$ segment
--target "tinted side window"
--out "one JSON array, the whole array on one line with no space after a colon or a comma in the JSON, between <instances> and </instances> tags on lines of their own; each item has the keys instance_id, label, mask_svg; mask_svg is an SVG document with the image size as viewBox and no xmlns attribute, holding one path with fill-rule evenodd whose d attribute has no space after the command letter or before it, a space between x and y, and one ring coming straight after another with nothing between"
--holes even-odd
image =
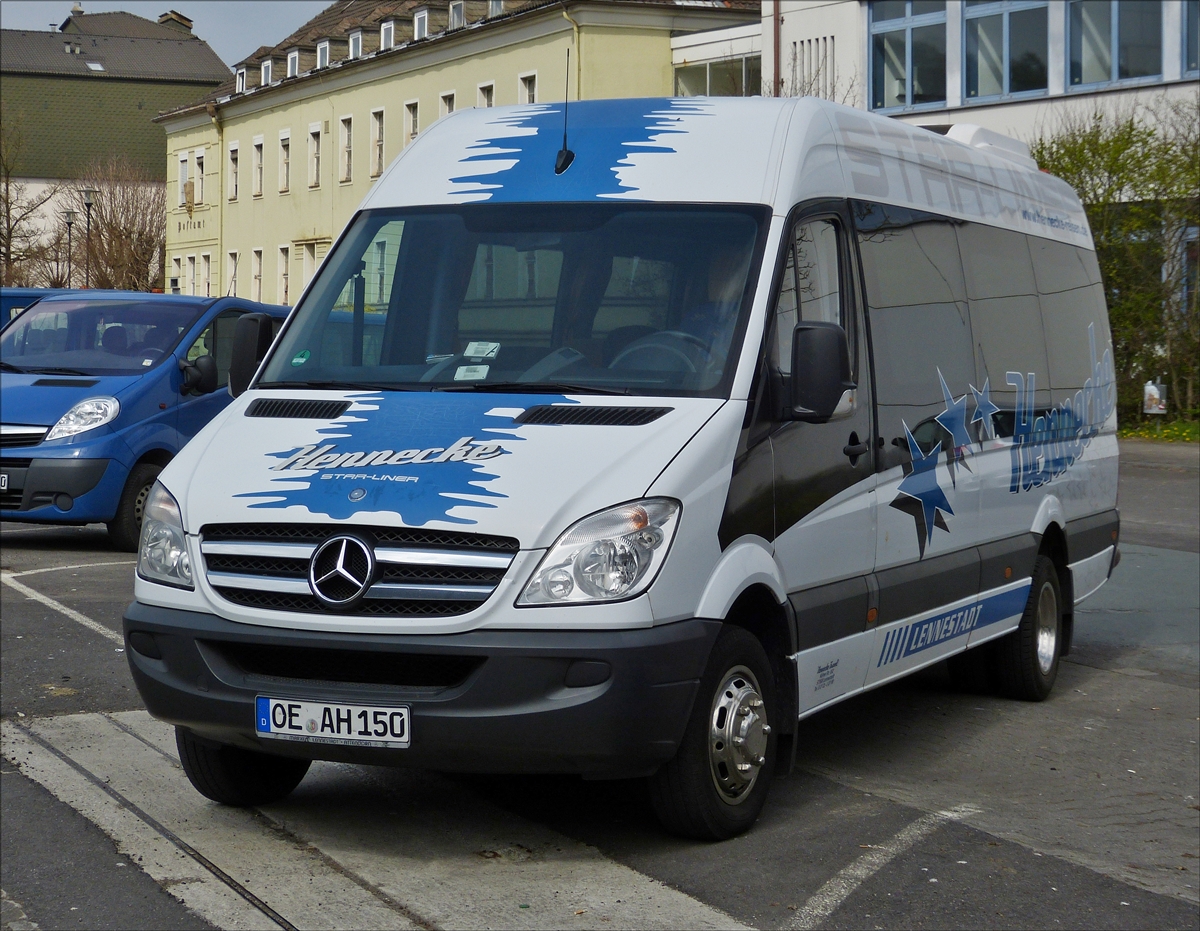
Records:
<instances>
[{"instance_id":1,"label":"tinted side window","mask_svg":"<svg viewBox=\"0 0 1200 931\"><path fill-rule=\"evenodd\" d=\"M957 229L970 303L971 323L974 335L979 386L987 385L992 403L1000 408L992 420L997 436L1013 436L1015 408L1020 392L1032 390L1032 397L1024 399L1037 410L1044 411L1050 407L1050 382L1045 333L1032 260L1026 235L975 223L964 223Z\"/></svg>"},{"instance_id":2,"label":"tinted side window","mask_svg":"<svg viewBox=\"0 0 1200 931\"><path fill-rule=\"evenodd\" d=\"M953 220L906 209L855 203L855 219L866 287L874 354L880 437L884 439L883 469L910 461L907 430L926 454L941 442L941 450L950 453L953 447L964 445L964 426L942 415L969 394L974 377L972 330ZM943 423L958 427L956 436L950 434Z\"/></svg>"},{"instance_id":3,"label":"tinted side window","mask_svg":"<svg viewBox=\"0 0 1200 931\"><path fill-rule=\"evenodd\" d=\"M1093 339L1099 356L1108 345L1110 340L1103 289L1095 254L1089 250L1030 236L1029 244L1042 310L1047 350L1052 401L1057 405L1082 388L1093 375L1091 349Z\"/></svg>"},{"instance_id":4,"label":"tinted side window","mask_svg":"<svg viewBox=\"0 0 1200 931\"><path fill-rule=\"evenodd\" d=\"M838 223L833 219L822 218L804 221L796 225L787 248L784 271L776 304L775 335L771 343L771 364L774 369L784 375L790 375L793 332L798 320L840 324L846 329L850 344L850 358L856 358L853 325L847 326L841 292L841 280L844 263L840 255Z\"/></svg>"},{"instance_id":5,"label":"tinted side window","mask_svg":"<svg viewBox=\"0 0 1200 931\"><path fill-rule=\"evenodd\" d=\"M232 357L234 336L237 321L244 312L239 310L230 310L222 313L208 324L187 352L187 360L192 361L202 355L212 355L216 361L218 372L218 387L226 386Z\"/></svg>"}]
</instances>

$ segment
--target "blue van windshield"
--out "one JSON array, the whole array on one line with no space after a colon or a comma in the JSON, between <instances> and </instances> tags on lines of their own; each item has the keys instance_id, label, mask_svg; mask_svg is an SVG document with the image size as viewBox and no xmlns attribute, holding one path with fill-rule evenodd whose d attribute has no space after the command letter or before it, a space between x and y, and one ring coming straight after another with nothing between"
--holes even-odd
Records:
<instances>
[{"instance_id":1,"label":"blue van windshield","mask_svg":"<svg viewBox=\"0 0 1200 931\"><path fill-rule=\"evenodd\" d=\"M350 387L407 390L573 390L577 392L716 396L727 390L735 364L769 216L764 207L597 204L475 206L367 211L357 217L301 302L272 355L257 386Z\"/></svg>"},{"instance_id":2,"label":"blue van windshield","mask_svg":"<svg viewBox=\"0 0 1200 931\"><path fill-rule=\"evenodd\" d=\"M104 300L63 300L36 304L5 328L0 338L0 356L4 370L46 374L125 375L141 374L155 367L167 356L204 309L198 305L167 302Z\"/></svg>"}]
</instances>

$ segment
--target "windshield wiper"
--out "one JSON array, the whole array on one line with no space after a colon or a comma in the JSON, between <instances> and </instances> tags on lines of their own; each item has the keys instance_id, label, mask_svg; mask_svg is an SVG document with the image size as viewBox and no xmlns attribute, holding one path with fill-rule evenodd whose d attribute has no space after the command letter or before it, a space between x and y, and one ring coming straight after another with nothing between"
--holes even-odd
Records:
<instances>
[{"instance_id":1,"label":"windshield wiper","mask_svg":"<svg viewBox=\"0 0 1200 931\"><path fill-rule=\"evenodd\" d=\"M76 376L90 376L91 373L72 368L62 367L46 367L42 368L19 369L24 373L39 374L71 375Z\"/></svg>"},{"instance_id":2,"label":"windshield wiper","mask_svg":"<svg viewBox=\"0 0 1200 931\"><path fill-rule=\"evenodd\" d=\"M284 381L260 382L255 385L256 388L287 388L310 389L343 390L400 391L418 391L423 389L405 385L362 381L348 381L328 379L316 379L304 381Z\"/></svg>"},{"instance_id":3,"label":"windshield wiper","mask_svg":"<svg viewBox=\"0 0 1200 931\"><path fill-rule=\"evenodd\" d=\"M617 395L629 395L629 389L618 389L568 383L524 382L475 382L469 383L433 386L432 391L471 391L513 393L553 393L576 394Z\"/></svg>"},{"instance_id":4,"label":"windshield wiper","mask_svg":"<svg viewBox=\"0 0 1200 931\"><path fill-rule=\"evenodd\" d=\"M6 361L0 360L0 370L19 373L25 373L27 370L14 365Z\"/></svg>"}]
</instances>

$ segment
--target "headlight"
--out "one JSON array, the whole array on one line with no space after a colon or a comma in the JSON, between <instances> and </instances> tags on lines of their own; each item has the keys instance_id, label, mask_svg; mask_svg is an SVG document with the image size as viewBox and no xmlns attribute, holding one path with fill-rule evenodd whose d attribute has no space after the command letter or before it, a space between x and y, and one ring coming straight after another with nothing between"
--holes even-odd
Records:
<instances>
[{"instance_id":1,"label":"headlight","mask_svg":"<svg viewBox=\"0 0 1200 931\"><path fill-rule=\"evenodd\" d=\"M45 438L47 441L75 435L109 423L116 418L120 410L119 402L113 397L95 397L78 402L54 425Z\"/></svg>"},{"instance_id":2,"label":"headlight","mask_svg":"<svg viewBox=\"0 0 1200 931\"><path fill-rule=\"evenodd\" d=\"M638 595L649 587L664 561L677 525L680 502L664 498L652 498L617 506L583 519L567 530L544 557L517 602L518 606L595 603L625 599Z\"/></svg>"},{"instance_id":3,"label":"headlight","mask_svg":"<svg viewBox=\"0 0 1200 931\"><path fill-rule=\"evenodd\" d=\"M147 580L190 589L194 587L180 510L175 498L157 481L151 490L144 507L137 571L140 576Z\"/></svg>"}]
</instances>

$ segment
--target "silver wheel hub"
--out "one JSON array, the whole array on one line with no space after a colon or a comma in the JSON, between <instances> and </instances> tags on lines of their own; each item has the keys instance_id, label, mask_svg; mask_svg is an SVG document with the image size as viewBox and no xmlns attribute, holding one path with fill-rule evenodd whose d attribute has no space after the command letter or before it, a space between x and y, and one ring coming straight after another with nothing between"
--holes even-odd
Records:
<instances>
[{"instance_id":1,"label":"silver wheel hub","mask_svg":"<svg viewBox=\"0 0 1200 931\"><path fill-rule=\"evenodd\" d=\"M757 681L748 668L739 666L728 671L722 678L722 685L716 692L711 709L709 741L710 770L716 787L727 803L738 804L747 797L765 761L769 735L771 731Z\"/></svg>"},{"instance_id":2,"label":"silver wheel hub","mask_svg":"<svg viewBox=\"0 0 1200 931\"><path fill-rule=\"evenodd\" d=\"M1058 609L1057 600L1052 584L1045 582L1039 594L1037 610L1036 651L1039 670L1043 676L1049 675L1053 667L1057 652L1058 624Z\"/></svg>"}]
</instances>

